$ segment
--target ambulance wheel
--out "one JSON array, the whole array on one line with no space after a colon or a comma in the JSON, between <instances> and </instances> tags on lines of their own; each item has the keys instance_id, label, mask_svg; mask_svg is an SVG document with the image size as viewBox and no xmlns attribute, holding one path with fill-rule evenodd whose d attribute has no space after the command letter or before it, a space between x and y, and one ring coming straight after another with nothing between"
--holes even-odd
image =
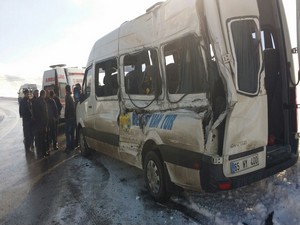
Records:
<instances>
[{"instance_id":1,"label":"ambulance wheel","mask_svg":"<svg viewBox=\"0 0 300 225\"><path fill-rule=\"evenodd\" d=\"M80 148L80 152L82 156L88 156L90 153L90 149L87 144L85 138L85 136L84 136L82 128L80 128L79 131L79 140Z\"/></svg>"},{"instance_id":2,"label":"ambulance wheel","mask_svg":"<svg viewBox=\"0 0 300 225\"><path fill-rule=\"evenodd\" d=\"M166 189L166 185L164 172L163 167L163 163L159 156L153 151L151 151L146 155L145 159L144 168L144 177L146 185L147 188L150 194L156 201L160 202L164 202L168 200L170 196L167 192Z\"/></svg>"}]
</instances>

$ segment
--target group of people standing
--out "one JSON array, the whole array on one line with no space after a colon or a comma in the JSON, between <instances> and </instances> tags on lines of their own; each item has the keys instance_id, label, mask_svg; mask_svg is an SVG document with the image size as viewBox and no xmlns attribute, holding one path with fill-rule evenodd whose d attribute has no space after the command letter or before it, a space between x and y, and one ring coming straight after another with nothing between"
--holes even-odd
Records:
<instances>
[{"instance_id":1,"label":"group of people standing","mask_svg":"<svg viewBox=\"0 0 300 225\"><path fill-rule=\"evenodd\" d=\"M48 91L42 90L39 92L35 90L31 99L29 97L29 90L25 89L24 91L24 97L20 103L19 108L20 117L22 118L23 124L24 144L26 153L33 152L35 146L37 155L40 157L44 157L49 156L50 149L57 150L58 148L57 134L58 132L58 124L62 107L60 100L53 90ZM74 149L74 133L76 124L75 105L71 95L70 85L65 86L66 92L65 100L66 140L66 150L68 151Z\"/></svg>"}]
</instances>

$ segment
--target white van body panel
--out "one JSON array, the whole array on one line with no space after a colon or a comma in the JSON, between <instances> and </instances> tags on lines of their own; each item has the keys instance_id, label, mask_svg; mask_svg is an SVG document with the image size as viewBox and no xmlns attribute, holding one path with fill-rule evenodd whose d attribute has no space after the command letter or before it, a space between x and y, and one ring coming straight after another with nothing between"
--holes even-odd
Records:
<instances>
[{"instance_id":1,"label":"white van body panel","mask_svg":"<svg viewBox=\"0 0 300 225\"><path fill-rule=\"evenodd\" d=\"M264 88L264 73L262 72L260 76L260 92L257 97L247 96L236 92L234 86L237 86L237 63L235 53L233 47L234 45L230 39L230 30L230 20L237 21L244 19L248 17L258 18L259 14L256 0L252 0L251 4L248 5L249 1L231 0L229 1L220 0L216 1L206 1L204 5L208 19L208 23L211 31L211 34L217 36L212 38L216 43L216 55L220 58L227 55L230 59L227 61L219 61L219 65L221 69L222 74L228 85L229 106L231 107L228 111L228 119L226 123L225 141L223 150L226 156L238 153L263 146L267 144L268 135L267 126L267 100ZM235 71L235 77L232 81L231 70ZM221 21L221 27L217 21ZM218 43L222 40L226 40L222 43ZM256 122L262 125L257 126ZM259 70L261 72L261 65Z\"/></svg>"},{"instance_id":2,"label":"white van body panel","mask_svg":"<svg viewBox=\"0 0 300 225\"><path fill-rule=\"evenodd\" d=\"M188 0L184 1L178 0L173 1L167 1L162 4L160 8L155 8L151 11L141 16L134 20L126 22L120 26L120 30L119 41L120 47L119 54L121 55L150 45L154 45L157 43L166 42L177 37L179 37L188 33L195 33L200 34L199 27L199 23L193 19L196 14L195 0Z\"/></svg>"},{"instance_id":3,"label":"white van body panel","mask_svg":"<svg viewBox=\"0 0 300 225\"><path fill-rule=\"evenodd\" d=\"M168 169L170 178L172 182L181 187L188 189L197 191L201 191L202 189L200 183L201 183L200 180L199 171L196 169L192 169L176 165L177 164L168 163L167 161L166 165Z\"/></svg>"},{"instance_id":4,"label":"white van body panel","mask_svg":"<svg viewBox=\"0 0 300 225\"><path fill-rule=\"evenodd\" d=\"M90 53L88 61L87 66L89 66L95 62L99 61L103 59L118 55L118 35L119 29L117 29L115 30L103 37L95 43Z\"/></svg>"},{"instance_id":5,"label":"white van body panel","mask_svg":"<svg viewBox=\"0 0 300 225\"><path fill-rule=\"evenodd\" d=\"M290 58L288 45L280 42L286 31L285 23L280 24L264 18L260 13L267 8L264 4L281 8L281 1L243 0L168 0L151 9L136 19L124 23L117 29L98 40L92 48L87 65L92 78L89 93L77 106L77 123L79 128L83 130L88 146L142 169L146 154L150 151L157 153L161 159L171 182L182 187L197 190L210 190L223 189L217 185L230 181L236 187L261 179L291 166L295 161L295 157L289 155L297 144L290 136L293 130L292 126L295 115L293 111L284 111L285 104L292 107L294 89L287 86L287 72L284 68ZM219 102L212 99L209 86L206 91L183 94L178 92L168 93L167 64L164 53L167 46L190 35L197 39L197 49L203 58L207 81L216 74L210 67L215 65L224 93L221 99L221 112L215 109ZM266 72L263 64L265 60L261 37L261 20L265 27L273 26L275 31L271 33L278 42L272 51L281 54L282 71L276 71L278 76L282 81L277 101L280 109L276 108L276 116L283 119L280 136L275 144L269 142L273 134L269 129L271 111L268 106L272 104L268 98L271 94L266 89ZM154 49L158 56L161 91L157 97L151 94L130 93L126 88L126 76L129 71L125 71L125 58L149 49ZM248 39L254 47L255 60L251 60L257 64L253 70L257 69L256 90L243 90L240 69L244 66L240 63L239 46L233 34L236 24L250 27ZM117 76L118 92L111 96L99 96L96 87L100 81L99 76L101 63L115 59L117 67L113 74ZM275 8L270 14L278 15ZM184 56L189 59L191 53L189 52ZM201 64L199 57L195 63ZM210 55L209 47L214 55Z\"/></svg>"}]
</instances>

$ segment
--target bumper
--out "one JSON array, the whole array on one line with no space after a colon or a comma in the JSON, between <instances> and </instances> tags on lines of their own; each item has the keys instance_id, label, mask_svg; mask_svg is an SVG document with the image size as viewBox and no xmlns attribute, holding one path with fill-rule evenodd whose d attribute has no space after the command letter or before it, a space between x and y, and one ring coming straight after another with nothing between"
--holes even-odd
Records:
<instances>
[{"instance_id":1,"label":"bumper","mask_svg":"<svg viewBox=\"0 0 300 225\"><path fill-rule=\"evenodd\" d=\"M202 163L202 167L200 171L201 185L203 190L207 192L214 192L222 190L220 187L220 184L227 184L228 189L232 189L248 185L252 183L263 179L278 173L292 166L297 162L298 158L298 152L294 153L290 153L285 158L285 160L277 163L267 163L266 168L261 169L244 175L228 178L224 176L223 171L223 164L215 165L209 162L211 160L206 160Z\"/></svg>"}]
</instances>

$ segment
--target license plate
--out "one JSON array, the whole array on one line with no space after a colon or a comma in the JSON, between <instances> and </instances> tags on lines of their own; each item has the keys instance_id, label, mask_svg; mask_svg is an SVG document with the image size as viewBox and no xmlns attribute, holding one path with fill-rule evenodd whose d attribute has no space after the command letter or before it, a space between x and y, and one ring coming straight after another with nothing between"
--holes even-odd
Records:
<instances>
[{"instance_id":1,"label":"license plate","mask_svg":"<svg viewBox=\"0 0 300 225\"><path fill-rule=\"evenodd\" d=\"M259 159L258 154L257 154L237 160L233 161L230 164L231 170L231 174L233 174L249 169L253 167L255 167L259 165Z\"/></svg>"}]
</instances>

